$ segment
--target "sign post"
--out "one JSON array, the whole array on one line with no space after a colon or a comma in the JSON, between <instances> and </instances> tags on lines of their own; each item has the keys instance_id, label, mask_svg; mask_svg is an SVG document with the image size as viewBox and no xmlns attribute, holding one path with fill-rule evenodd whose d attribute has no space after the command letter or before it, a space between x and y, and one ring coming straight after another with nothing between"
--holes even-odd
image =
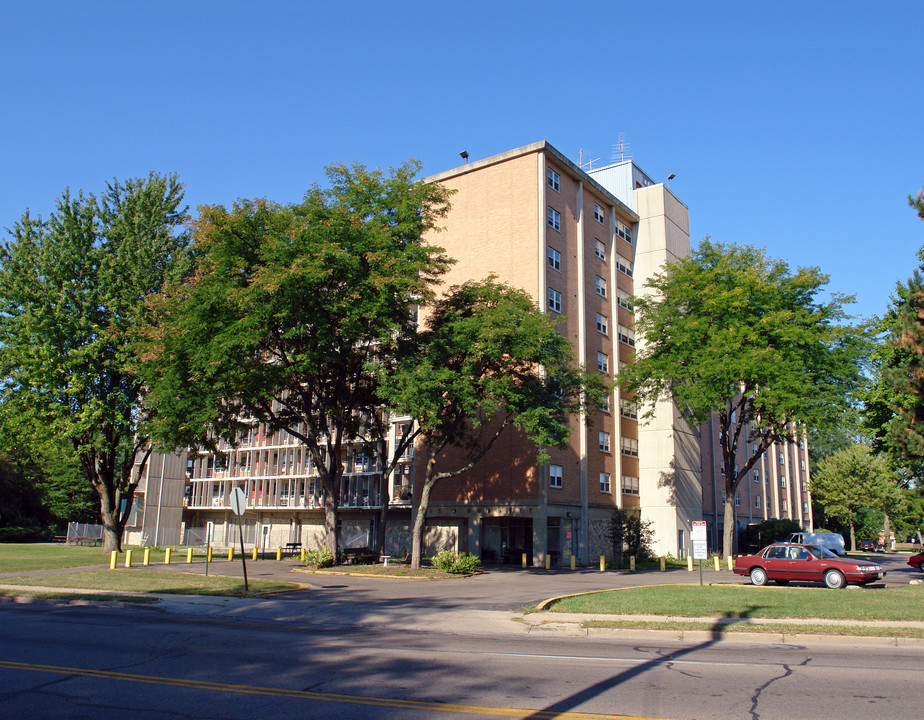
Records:
<instances>
[{"instance_id":1,"label":"sign post","mask_svg":"<svg viewBox=\"0 0 924 720\"><path fill-rule=\"evenodd\" d=\"M702 575L702 561L707 558L708 547L707 536L707 527L705 521L692 521L691 537L693 546L693 560L699 560L700 580L700 585L703 586Z\"/></svg>"},{"instance_id":2,"label":"sign post","mask_svg":"<svg viewBox=\"0 0 924 720\"><path fill-rule=\"evenodd\" d=\"M245 592L249 592L248 580L247 577L242 525L242 516L246 508L246 499L243 490L239 487L232 489L231 498L231 504L232 510L238 518L240 543L241 547L241 556L245 586Z\"/></svg>"}]
</instances>

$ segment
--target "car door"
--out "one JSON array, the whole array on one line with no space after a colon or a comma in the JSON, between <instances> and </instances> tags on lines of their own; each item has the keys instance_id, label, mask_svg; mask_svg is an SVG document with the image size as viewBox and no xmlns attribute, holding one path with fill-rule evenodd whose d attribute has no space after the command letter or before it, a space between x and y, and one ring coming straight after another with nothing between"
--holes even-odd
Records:
<instances>
[{"instance_id":1,"label":"car door","mask_svg":"<svg viewBox=\"0 0 924 720\"><path fill-rule=\"evenodd\" d=\"M788 574L791 580L800 581L818 581L822 580L822 571L821 564L818 560L807 548L794 546L789 548Z\"/></svg>"},{"instance_id":2,"label":"car door","mask_svg":"<svg viewBox=\"0 0 924 720\"><path fill-rule=\"evenodd\" d=\"M767 572L768 576L772 579L786 579L788 572L788 546L770 546L764 554L764 560L763 564Z\"/></svg>"}]
</instances>

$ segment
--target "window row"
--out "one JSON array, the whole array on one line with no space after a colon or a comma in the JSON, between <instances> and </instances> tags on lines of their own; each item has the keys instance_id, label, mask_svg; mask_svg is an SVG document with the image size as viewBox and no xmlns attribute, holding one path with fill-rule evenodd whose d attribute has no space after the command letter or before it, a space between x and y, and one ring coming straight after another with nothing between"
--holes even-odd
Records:
<instances>
[{"instance_id":1,"label":"window row","mask_svg":"<svg viewBox=\"0 0 924 720\"><path fill-rule=\"evenodd\" d=\"M549 465L549 487L555 489L561 489L563 486L563 468L559 465ZM605 472L600 472L598 476L600 493L611 493L611 477L609 473ZM635 477L635 493L638 494L638 479ZM625 487L627 476L623 476L623 483Z\"/></svg>"}]
</instances>

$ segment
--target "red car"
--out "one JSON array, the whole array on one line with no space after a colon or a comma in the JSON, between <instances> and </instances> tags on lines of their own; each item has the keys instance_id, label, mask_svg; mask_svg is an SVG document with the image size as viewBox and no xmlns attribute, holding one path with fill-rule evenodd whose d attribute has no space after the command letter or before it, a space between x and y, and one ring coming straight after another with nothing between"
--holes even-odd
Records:
<instances>
[{"instance_id":1,"label":"red car","mask_svg":"<svg viewBox=\"0 0 924 720\"><path fill-rule=\"evenodd\" d=\"M924 552L922 552L909 558L907 564L911 566L916 568L921 571L924 571Z\"/></svg>"},{"instance_id":2,"label":"red car","mask_svg":"<svg viewBox=\"0 0 924 720\"><path fill-rule=\"evenodd\" d=\"M884 577L885 573L881 566L862 559L857 561L840 557L818 546L789 543L776 543L766 547L755 555L743 556L736 559L734 573L750 577L752 585L763 586L771 580L780 585L787 585L790 581L803 582L823 582L828 588L841 588L849 584L866 585Z\"/></svg>"}]
</instances>

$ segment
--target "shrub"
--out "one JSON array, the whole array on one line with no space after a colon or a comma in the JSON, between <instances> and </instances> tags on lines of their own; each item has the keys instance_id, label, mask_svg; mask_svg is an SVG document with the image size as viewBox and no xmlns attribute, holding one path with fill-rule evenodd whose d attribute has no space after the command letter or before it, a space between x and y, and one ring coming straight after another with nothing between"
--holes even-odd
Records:
<instances>
[{"instance_id":1,"label":"shrub","mask_svg":"<svg viewBox=\"0 0 924 720\"><path fill-rule=\"evenodd\" d=\"M325 545L314 550L305 552L305 562L306 566L313 566L319 568L331 567L334 563L334 557L332 553Z\"/></svg>"},{"instance_id":2,"label":"shrub","mask_svg":"<svg viewBox=\"0 0 924 720\"><path fill-rule=\"evenodd\" d=\"M431 559L432 566L444 572L455 574L468 574L476 571L480 564L480 558L467 552L457 555L449 550L441 550L436 556Z\"/></svg>"}]
</instances>

